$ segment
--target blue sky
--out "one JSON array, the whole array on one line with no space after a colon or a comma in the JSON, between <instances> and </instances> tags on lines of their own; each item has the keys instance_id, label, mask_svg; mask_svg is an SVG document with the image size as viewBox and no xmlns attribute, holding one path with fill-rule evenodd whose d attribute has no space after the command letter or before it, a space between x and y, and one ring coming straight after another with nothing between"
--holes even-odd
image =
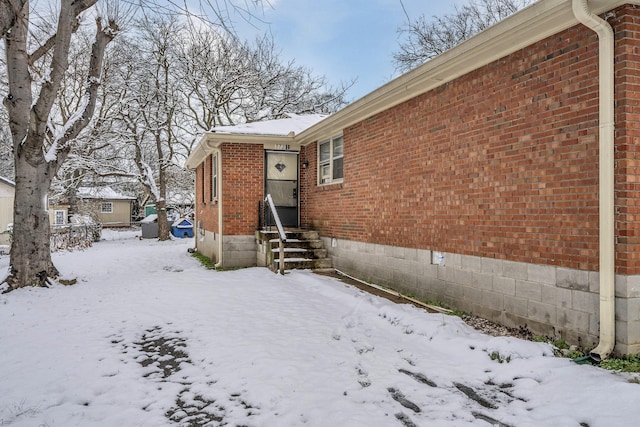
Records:
<instances>
[{"instance_id":1,"label":"blue sky","mask_svg":"<svg viewBox=\"0 0 640 427\"><path fill-rule=\"evenodd\" d=\"M294 59L297 64L310 68L317 75L324 75L333 84L358 78L348 95L349 100L355 100L378 88L395 76L392 55L398 46L397 28L407 21L400 0L271 0L272 7L265 7L262 18L265 23L255 22L256 29L243 22L235 22L238 35L244 39L252 39L256 33L271 31L283 60ZM454 4L464 1L420 0L401 0L410 17L441 15L454 12Z\"/></svg>"}]
</instances>

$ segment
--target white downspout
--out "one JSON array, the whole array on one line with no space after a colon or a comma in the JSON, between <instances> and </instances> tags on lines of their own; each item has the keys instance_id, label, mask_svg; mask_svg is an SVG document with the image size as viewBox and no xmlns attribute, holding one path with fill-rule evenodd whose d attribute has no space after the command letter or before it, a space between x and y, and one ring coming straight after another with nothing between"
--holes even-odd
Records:
<instances>
[{"instance_id":1,"label":"white downspout","mask_svg":"<svg viewBox=\"0 0 640 427\"><path fill-rule=\"evenodd\" d=\"M599 44L599 240L600 288L600 341L597 347L591 351L591 356L597 360L605 359L612 352L615 345L615 253L614 200L615 187L614 180L614 31L608 23L591 12L586 0L572 0L572 7L575 17L583 24L598 34Z\"/></svg>"},{"instance_id":2,"label":"white downspout","mask_svg":"<svg viewBox=\"0 0 640 427\"><path fill-rule=\"evenodd\" d=\"M216 159L217 163L217 192L218 214L218 232L219 236L218 243L218 261L215 265L216 268L223 268L223 208L222 177L222 152L218 147L216 150L217 154Z\"/></svg>"},{"instance_id":3,"label":"white downspout","mask_svg":"<svg viewBox=\"0 0 640 427\"><path fill-rule=\"evenodd\" d=\"M222 268L223 264L223 226L222 185L222 150L218 147L213 147L209 146L212 154L215 154L217 165L217 189L218 219L218 259L214 266L216 268Z\"/></svg>"}]
</instances>

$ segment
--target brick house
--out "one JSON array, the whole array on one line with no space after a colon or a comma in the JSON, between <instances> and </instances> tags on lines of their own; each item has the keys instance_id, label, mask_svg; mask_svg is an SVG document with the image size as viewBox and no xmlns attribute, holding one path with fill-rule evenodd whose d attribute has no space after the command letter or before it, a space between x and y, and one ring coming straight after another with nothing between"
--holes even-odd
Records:
<instances>
[{"instance_id":1,"label":"brick house","mask_svg":"<svg viewBox=\"0 0 640 427\"><path fill-rule=\"evenodd\" d=\"M278 132L233 127L205 134L186 164L196 171L197 248L223 266L260 264L262 247L255 239L260 224L259 203L267 194L273 167L294 172L295 212L286 213L288 225L317 231L336 269L360 278L479 315L509 326L526 326L535 333L559 337L593 350L595 356L605 357L613 350L619 354L640 353L640 12L640 1L592 0L541 0L454 48L390 82L334 114L304 128L266 124L278 128Z\"/></svg>"}]
</instances>

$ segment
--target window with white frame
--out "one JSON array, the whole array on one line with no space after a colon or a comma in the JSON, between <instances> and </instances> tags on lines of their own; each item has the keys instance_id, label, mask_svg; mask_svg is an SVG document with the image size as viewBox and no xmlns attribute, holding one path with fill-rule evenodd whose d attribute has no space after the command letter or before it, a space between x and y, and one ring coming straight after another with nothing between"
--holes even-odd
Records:
<instances>
[{"instance_id":1,"label":"window with white frame","mask_svg":"<svg viewBox=\"0 0 640 427\"><path fill-rule=\"evenodd\" d=\"M335 182L341 182L343 178L343 136L337 136L328 140L320 142L318 146L319 184L327 184Z\"/></svg>"},{"instance_id":2,"label":"window with white frame","mask_svg":"<svg viewBox=\"0 0 640 427\"><path fill-rule=\"evenodd\" d=\"M54 225L63 225L66 223L65 219L66 215L66 211L62 210L55 210L54 213Z\"/></svg>"},{"instance_id":3,"label":"window with white frame","mask_svg":"<svg viewBox=\"0 0 640 427\"><path fill-rule=\"evenodd\" d=\"M113 203L111 202L101 202L101 213L113 213Z\"/></svg>"},{"instance_id":4,"label":"window with white frame","mask_svg":"<svg viewBox=\"0 0 640 427\"><path fill-rule=\"evenodd\" d=\"M218 168L217 155L212 155L211 174L211 200L213 201L217 200L218 174Z\"/></svg>"}]
</instances>

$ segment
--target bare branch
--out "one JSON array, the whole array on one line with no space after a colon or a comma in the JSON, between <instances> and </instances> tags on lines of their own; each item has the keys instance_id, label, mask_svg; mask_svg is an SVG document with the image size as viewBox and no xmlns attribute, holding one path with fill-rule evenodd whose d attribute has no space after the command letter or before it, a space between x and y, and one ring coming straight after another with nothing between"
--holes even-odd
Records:
<instances>
[{"instance_id":1,"label":"bare branch","mask_svg":"<svg viewBox=\"0 0 640 427\"><path fill-rule=\"evenodd\" d=\"M498 22L534 1L532 0L469 0L468 4L461 6L455 6L455 12L440 17L434 16L429 19L422 15L412 22L408 18L405 25L398 29L399 36L405 38L399 42L399 50L393 54L393 60L397 71L405 72L446 51L479 32Z\"/></svg>"},{"instance_id":2,"label":"bare branch","mask_svg":"<svg viewBox=\"0 0 640 427\"><path fill-rule=\"evenodd\" d=\"M55 44L56 40L56 33L50 37L29 56L29 66L33 66L40 58L48 52L51 51ZM77 16L71 30L72 33L76 33L80 25L80 21Z\"/></svg>"},{"instance_id":3,"label":"bare branch","mask_svg":"<svg viewBox=\"0 0 640 427\"><path fill-rule=\"evenodd\" d=\"M70 118L65 126L64 134L60 135L54 142L55 146L53 148L57 153L55 164L55 172L59 169L60 165L69 153L70 147L69 143L86 127L94 113L104 57L106 47L108 43L112 41L118 32L118 25L114 20L110 19L106 27L102 27L102 18L97 18L96 23L97 29L96 38L92 48L87 85L82 104L76 114Z\"/></svg>"}]
</instances>

